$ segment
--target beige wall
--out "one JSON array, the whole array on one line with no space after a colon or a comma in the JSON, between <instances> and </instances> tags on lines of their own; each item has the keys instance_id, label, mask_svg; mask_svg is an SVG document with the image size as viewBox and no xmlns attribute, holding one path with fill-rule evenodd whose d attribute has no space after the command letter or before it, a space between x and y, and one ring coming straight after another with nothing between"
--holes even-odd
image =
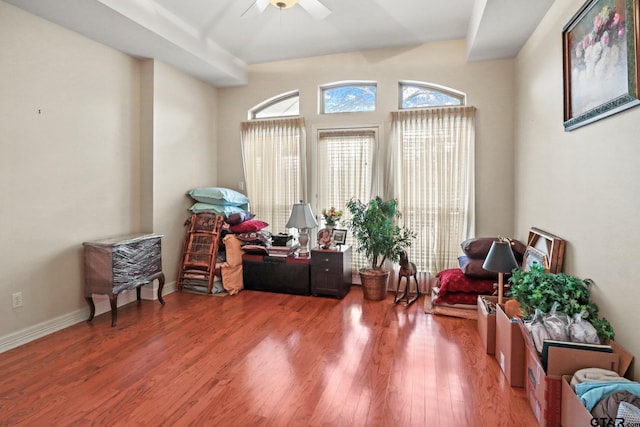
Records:
<instances>
[{"instance_id":1,"label":"beige wall","mask_svg":"<svg viewBox=\"0 0 640 427\"><path fill-rule=\"evenodd\" d=\"M477 235L513 235L513 197L514 193L513 172L514 102L513 93L515 86L514 61L510 60L465 63L465 42L453 41L411 47L375 50L253 65L249 69L249 84L245 87L219 89L220 153L218 167L219 184L237 189L242 178L242 167L239 123L247 118L247 110L265 100L281 93L296 90L300 91L300 107L306 123L308 139L312 142L314 130L320 127L360 125L379 125L383 144L386 140L389 126L389 112L398 109L398 80L415 80L438 84L468 93L468 104L478 107L477 120L476 168L477 186ZM345 80L372 80L378 82L378 103L376 112L318 115L318 85Z\"/></svg>"},{"instance_id":2,"label":"beige wall","mask_svg":"<svg viewBox=\"0 0 640 427\"><path fill-rule=\"evenodd\" d=\"M215 134L216 130L217 96L216 89L173 68L159 62L155 61L153 140L153 186L154 204L153 229L157 232L166 234L163 240L163 269L168 281L175 281L185 232L183 225L190 213L186 210L194 202L185 194L189 189L200 186L216 186L216 166L217 146Z\"/></svg>"},{"instance_id":3,"label":"beige wall","mask_svg":"<svg viewBox=\"0 0 640 427\"><path fill-rule=\"evenodd\" d=\"M185 192L194 185L215 185L216 127L216 89L156 61L139 61L0 1L0 237L0 345L16 334L36 336L48 328L86 318L88 311L83 295L82 242L138 232L163 233L163 267L168 283L174 282L189 203ZM13 292L23 292L24 306L12 309L11 296Z\"/></svg>"},{"instance_id":4,"label":"beige wall","mask_svg":"<svg viewBox=\"0 0 640 427\"><path fill-rule=\"evenodd\" d=\"M569 132L563 130L563 96L561 35L563 27L577 11L581 3L567 0L556 1L517 59L516 176L516 229L520 238L525 238L529 227L536 226L568 240L564 267L568 273L596 281L592 293L604 316L609 319L617 333L617 340L635 355L640 357L640 335L636 332L640 320L640 288L637 284L637 243L640 239L640 198L638 194L640 147L640 108L635 108ZM636 367L636 378L640 372Z\"/></svg>"}]
</instances>

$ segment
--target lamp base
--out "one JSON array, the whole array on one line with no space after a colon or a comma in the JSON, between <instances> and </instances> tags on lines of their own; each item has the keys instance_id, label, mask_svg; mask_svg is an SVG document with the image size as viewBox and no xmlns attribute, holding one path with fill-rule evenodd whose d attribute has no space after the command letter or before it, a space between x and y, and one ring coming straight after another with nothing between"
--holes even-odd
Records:
<instances>
[{"instance_id":1,"label":"lamp base","mask_svg":"<svg viewBox=\"0 0 640 427\"><path fill-rule=\"evenodd\" d=\"M308 243L309 239L308 230L306 229L300 229L300 233L298 239L300 246L299 253L298 251L299 256L306 257L310 256L309 255Z\"/></svg>"}]
</instances>

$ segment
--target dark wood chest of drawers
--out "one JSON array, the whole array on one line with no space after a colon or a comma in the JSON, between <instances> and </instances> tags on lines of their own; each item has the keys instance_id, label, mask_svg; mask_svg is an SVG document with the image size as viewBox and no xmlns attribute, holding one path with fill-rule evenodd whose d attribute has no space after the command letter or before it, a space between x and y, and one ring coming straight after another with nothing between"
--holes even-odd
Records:
<instances>
[{"instance_id":1,"label":"dark wood chest of drawers","mask_svg":"<svg viewBox=\"0 0 640 427\"><path fill-rule=\"evenodd\" d=\"M350 246L342 246L338 249L330 250L315 248L311 250L311 295L333 296L338 298L342 298L349 292L351 284L351 272L352 250Z\"/></svg>"}]
</instances>

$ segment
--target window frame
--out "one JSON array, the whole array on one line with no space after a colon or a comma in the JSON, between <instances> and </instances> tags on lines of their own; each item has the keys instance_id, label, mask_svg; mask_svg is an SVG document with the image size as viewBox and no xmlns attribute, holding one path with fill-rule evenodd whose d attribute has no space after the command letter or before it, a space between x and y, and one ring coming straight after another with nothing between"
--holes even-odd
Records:
<instances>
[{"instance_id":1,"label":"window frame","mask_svg":"<svg viewBox=\"0 0 640 427\"><path fill-rule=\"evenodd\" d=\"M406 110L428 108L437 108L451 106L446 104L415 107L403 107L403 88L406 86L420 87L424 89L442 94L459 100L460 104L455 106L466 106L467 97L466 93L445 86L427 82L408 80L398 80L398 108L401 110Z\"/></svg>"},{"instance_id":2,"label":"window frame","mask_svg":"<svg viewBox=\"0 0 640 427\"><path fill-rule=\"evenodd\" d=\"M297 97L298 99L298 105L300 105L300 93L298 89L286 92L276 95L261 102L252 107L248 111L248 120L255 120L279 118L300 116L300 109L298 108L298 114L276 115L266 117L262 117L258 118L257 115L261 112L270 107L284 101Z\"/></svg>"},{"instance_id":3,"label":"window frame","mask_svg":"<svg viewBox=\"0 0 640 427\"><path fill-rule=\"evenodd\" d=\"M340 81L318 85L318 115L342 114L353 113L378 112L378 82L371 80L347 80L343 81ZM375 87L375 92L373 110L361 111L347 111L327 112L325 102L325 91L340 88L345 88L348 87Z\"/></svg>"}]
</instances>

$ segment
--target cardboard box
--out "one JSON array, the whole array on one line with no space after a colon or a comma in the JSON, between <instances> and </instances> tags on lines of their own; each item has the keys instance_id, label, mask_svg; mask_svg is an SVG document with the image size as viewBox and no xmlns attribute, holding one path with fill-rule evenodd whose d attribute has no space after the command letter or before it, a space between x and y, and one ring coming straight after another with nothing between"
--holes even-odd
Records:
<instances>
[{"instance_id":1,"label":"cardboard box","mask_svg":"<svg viewBox=\"0 0 640 427\"><path fill-rule=\"evenodd\" d=\"M501 306L497 304L496 325L496 344L495 357L508 381L512 387L524 387L524 370L525 364L524 343L523 336L520 330L519 321L510 319L505 313Z\"/></svg>"},{"instance_id":2,"label":"cardboard box","mask_svg":"<svg viewBox=\"0 0 640 427\"><path fill-rule=\"evenodd\" d=\"M563 389L562 384L563 375L571 376L578 370L585 368L596 367L615 371L622 375L627 371L634 357L616 343L612 343L613 353L590 350L586 348L582 349L559 347L549 347L546 370L544 369L539 355L534 345L533 340L523 323L518 323L526 349L525 389L530 405L541 427L578 426L583 424L561 423L563 415L562 410Z\"/></svg>"},{"instance_id":3,"label":"cardboard box","mask_svg":"<svg viewBox=\"0 0 640 427\"><path fill-rule=\"evenodd\" d=\"M570 384L572 375L563 375L561 383L562 396L561 403L561 426L591 426L593 417L590 413L578 398Z\"/></svg>"},{"instance_id":4,"label":"cardboard box","mask_svg":"<svg viewBox=\"0 0 640 427\"><path fill-rule=\"evenodd\" d=\"M561 383L559 378L556 378L546 375L542 366L538 352L526 346L526 364L525 373L526 377L525 388L526 394L531 408L540 426L545 427L560 426Z\"/></svg>"},{"instance_id":5,"label":"cardboard box","mask_svg":"<svg viewBox=\"0 0 640 427\"><path fill-rule=\"evenodd\" d=\"M478 315L477 326L479 334L481 338L484 350L487 354L494 355L496 348L496 314L489 312L484 302L484 300L493 302L497 304L498 297L494 296L485 296L479 295L477 301L477 311Z\"/></svg>"}]
</instances>

